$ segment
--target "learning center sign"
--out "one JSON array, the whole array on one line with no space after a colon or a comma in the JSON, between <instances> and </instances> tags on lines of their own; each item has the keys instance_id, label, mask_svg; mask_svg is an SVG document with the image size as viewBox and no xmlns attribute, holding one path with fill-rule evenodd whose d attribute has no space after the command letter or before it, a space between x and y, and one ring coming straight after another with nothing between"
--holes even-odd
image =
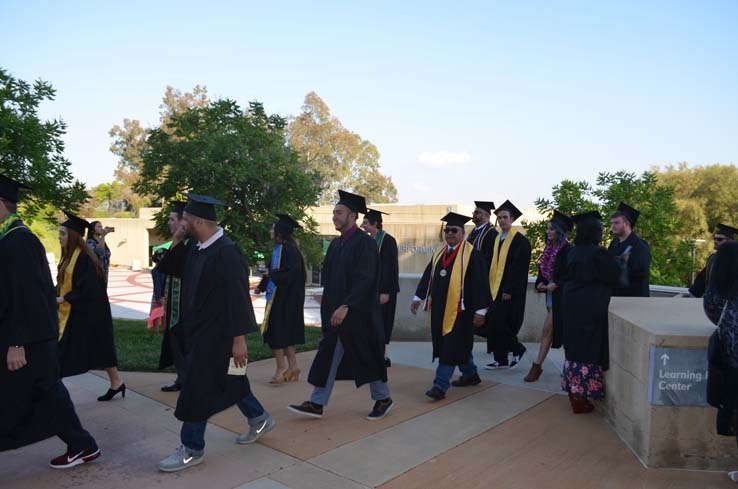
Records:
<instances>
[{"instance_id":1,"label":"learning center sign","mask_svg":"<svg viewBox=\"0 0 738 489\"><path fill-rule=\"evenodd\" d=\"M706 349L685 348L673 348L650 346L650 368L648 396L649 403L653 405L672 406L707 406L707 397L706 393L708 372L707 354Z\"/></svg>"}]
</instances>

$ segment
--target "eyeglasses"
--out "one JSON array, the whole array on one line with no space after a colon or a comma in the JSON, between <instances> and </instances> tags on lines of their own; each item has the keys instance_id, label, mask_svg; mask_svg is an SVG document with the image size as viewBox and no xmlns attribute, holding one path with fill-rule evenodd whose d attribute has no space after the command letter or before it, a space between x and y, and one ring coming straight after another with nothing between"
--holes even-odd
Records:
<instances>
[{"instance_id":1,"label":"eyeglasses","mask_svg":"<svg viewBox=\"0 0 738 489\"><path fill-rule=\"evenodd\" d=\"M453 228L448 227L444 228L444 233L449 234L455 234L460 231L458 228Z\"/></svg>"}]
</instances>

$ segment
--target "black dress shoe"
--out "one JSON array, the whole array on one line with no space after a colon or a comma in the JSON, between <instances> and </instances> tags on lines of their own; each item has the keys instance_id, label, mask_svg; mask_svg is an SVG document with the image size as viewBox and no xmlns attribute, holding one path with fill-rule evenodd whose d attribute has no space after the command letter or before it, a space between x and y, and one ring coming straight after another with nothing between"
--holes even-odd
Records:
<instances>
[{"instance_id":1,"label":"black dress shoe","mask_svg":"<svg viewBox=\"0 0 738 489\"><path fill-rule=\"evenodd\" d=\"M481 379L478 374L473 375L473 376L466 378L461 377L457 380L451 382L451 386L460 387L472 386L477 385L481 383Z\"/></svg>"},{"instance_id":2,"label":"black dress shoe","mask_svg":"<svg viewBox=\"0 0 738 489\"><path fill-rule=\"evenodd\" d=\"M97 398L98 401L111 401L116 394L121 393L122 397L125 398L126 387L124 383L114 390L109 388L106 394Z\"/></svg>"},{"instance_id":3,"label":"black dress shoe","mask_svg":"<svg viewBox=\"0 0 738 489\"><path fill-rule=\"evenodd\" d=\"M433 386L430 390L426 391L425 395L435 400L441 400L445 398L445 392L441 390L434 386Z\"/></svg>"},{"instance_id":4,"label":"black dress shoe","mask_svg":"<svg viewBox=\"0 0 738 489\"><path fill-rule=\"evenodd\" d=\"M177 392L181 390L181 384L175 383L170 384L161 387L161 391L164 392Z\"/></svg>"}]
</instances>

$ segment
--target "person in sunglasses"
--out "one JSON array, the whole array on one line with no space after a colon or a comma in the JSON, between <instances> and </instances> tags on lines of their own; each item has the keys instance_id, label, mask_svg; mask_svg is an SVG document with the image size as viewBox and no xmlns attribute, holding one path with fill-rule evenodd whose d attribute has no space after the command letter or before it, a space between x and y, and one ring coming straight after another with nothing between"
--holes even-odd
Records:
<instances>
[{"instance_id":1,"label":"person in sunglasses","mask_svg":"<svg viewBox=\"0 0 738 489\"><path fill-rule=\"evenodd\" d=\"M461 387L476 385L481 382L472 354L474 330L484 325L484 318L491 301L486 285L486 271L482 254L470 243L465 240L464 224L471 218L451 212L441 219L446 223L444 231L446 245L436 252L426 268L417 288L410 307L411 313L416 314L422 301L429 314L433 347L432 358L439 360L432 387L425 394L433 400L442 400L450 386ZM460 379L449 382L457 366L461 372Z\"/></svg>"},{"instance_id":2,"label":"person in sunglasses","mask_svg":"<svg viewBox=\"0 0 738 489\"><path fill-rule=\"evenodd\" d=\"M487 352L493 354L493 361L485 366L485 369L492 370L506 367L513 368L517 366L526 350L525 346L518 340L517 335L523 323L531 252L530 242L524 235L511 225L523 214L514 204L507 200L495 210L501 232L495 239L492 261L489 267L489 287L494 305L487 316Z\"/></svg>"},{"instance_id":3,"label":"person in sunglasses","mask_svg":"<svg viewBox=\"0 0 738 489\"><path fill-rule=\"evenodd\" d=\"M695 281L686 293L678 294L677 297L695 297L699 298L703 297L713 269L716 253L714 253L708 258L705 266L695 278ZM738 229L724 224L718 224L713 237L714 249L716 252L727 242L735 240L735 237L738 233Z\"/></svg>"}]
</instances>

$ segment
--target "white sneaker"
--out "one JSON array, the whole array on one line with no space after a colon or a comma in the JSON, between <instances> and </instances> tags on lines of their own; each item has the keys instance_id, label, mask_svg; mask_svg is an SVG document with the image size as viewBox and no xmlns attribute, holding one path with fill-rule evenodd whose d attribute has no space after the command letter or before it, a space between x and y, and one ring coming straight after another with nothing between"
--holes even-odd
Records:
<instances>
[{"instance_id":1,"label":"white sneaker","mask_svg":"<svg viewBox=\"0 0 738 489\"><path fill-rule=\"evenodd\" d=\"M270 415L267 419L255 426L250 426L248 433L240 435L236 438L236 443L241 444L250 444L256 442L261 436L270 431L276 426L276 422Z\"/></svg>"},{"instance_id":2,"label":"white sneaker","mask_svg":"<svg viewBox=\"0 0 738 489\"><path fill-rule=\"evenodd\" d=\"M729 479L735 482L738 482L738 471L733 471L728 473L728 477L731 478Z\"/></svg>"},{"instance_id":3,"label":"white sneaker","mask_svg":"<svg viewBox=\"0 0 738 489\"><path fill-rule=\"evenodd\" d=\"M203 451L197 452L191 450L182 445L172 454L158 463L159 470L165 472L175 472L183 470L199 464L203 461Z\"/></svg>"}]
</instances>

